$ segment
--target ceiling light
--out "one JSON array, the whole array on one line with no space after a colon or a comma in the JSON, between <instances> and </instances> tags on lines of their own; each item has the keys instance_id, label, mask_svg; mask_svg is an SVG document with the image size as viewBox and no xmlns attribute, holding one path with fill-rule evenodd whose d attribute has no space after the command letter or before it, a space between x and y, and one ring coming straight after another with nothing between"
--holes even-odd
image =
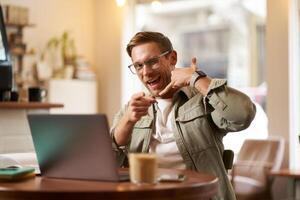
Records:
<instances>
[{"instance_id":1,"label":"ceiling light","mask_svg":"<svg viewBox=\"0 0 300 200\"><path fill-rule=\"evenodd\" d=\"M152 1L151 5L152 9L157 10L159 10L161 7L162 6L160 1L155 1L157 0L153 1Z\"/></svg>"},{"instance_id":2,"label":"ceiling light","mask_svg":"<svg viewBox=\"0 0 300 200\"><path fill-rule=\"evenodd\" d=\"M127 0L116 0L117 6L119 7L123 7L125 5L126 1Z\"/></svg>"}]
</instances>

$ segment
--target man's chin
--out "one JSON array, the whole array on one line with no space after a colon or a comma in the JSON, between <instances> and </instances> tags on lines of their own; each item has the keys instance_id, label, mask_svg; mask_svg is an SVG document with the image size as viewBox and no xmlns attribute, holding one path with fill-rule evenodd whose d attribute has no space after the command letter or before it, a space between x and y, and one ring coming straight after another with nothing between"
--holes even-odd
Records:
<instances>
[{"instance_id":1,"label":"man's chin","mask_svg":"<svg viewBox=\"0 0 300 200\"><path fill-rule=\"evenodd\" d=\"M161 99L171 98L173 96L173 92L169 92L163 95L158 94L163 90L159 91L151 91L151 95L156 98L163 98Z\"/></svg>"},{"instance_id":2,"label":"man's chin","mask_svg":"<svg viewBox=\"0 0 300 200\"><path fill-rule=\"evenodd\" d=\"M171 98L173 95L177 90L176 88L176 90L174 89L170 90L166 93L164 95L160 95L160 92L164 90L163 89L159 90L151 90L149 87L148 90L150 92L151 96L152 96L156 98L164 98L162 99L167 98Z\"/></svg>"},{"instance_id":3,"label":"man's chin","mask_svg":"<svg viewBox=\"0 0 300 200\"><path fill-rule=\"evenodd\" d=\"M172 89L162 95L159 95L160 98L164 99L168 99L173 97L174 95L178 90L179 89Z\"/></svg>"},{"instance_id":4,"label":"man's chin","mask_svg":"<svg viewBox=\"0 0 300 200\"><path fill-rule=\"evenodd\" d=\"M151 96L155 97L159 97L159 95L160 91L161 91L163 90L155 89L151 89L151 87L147 85L146 86L147 90L148 90L151 95Z\"/></svg>"},{"instance_id":5,"label":"man's chin","mask_svg":"<svg viewBox=\"0 0 300 200\"><path fill-rule=\"evenodd\" d=\"M153 97L159 97L159 92L161 91L154 90L156 91L150 90L149 91Z\"/></svg>"}]
</instances>

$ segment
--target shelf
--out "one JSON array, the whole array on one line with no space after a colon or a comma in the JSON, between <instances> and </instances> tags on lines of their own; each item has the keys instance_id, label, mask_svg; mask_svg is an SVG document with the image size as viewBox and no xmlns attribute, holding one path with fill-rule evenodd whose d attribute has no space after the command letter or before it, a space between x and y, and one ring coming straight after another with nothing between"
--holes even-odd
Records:
<instances>
[{"instance_id":1,"label":"shelf","mask_svg":"<svg viewBox=\"0 0 300 200\"><path fill-rule=\"evenodd\" d=\"M32 102L0 102L0 109L42 109L59 108L63 108L64 106L63 104L57 103Z\"/></svg>"},{"instance_id":2,"label":"shelf","mask_svg":"<svg viewBox=\"0 0 300 200\"><path fill-rule=\"evenodd\" d=\"M31 55L35 55L35 53L33 52L29 52L17 51L13 51L12 49L11 54L13 56L18 56Z\"/></svg>"},{"instance_id":3,"label":"shelf","mask_svg":"<svg viewBox=\"0 0 300 200\"><path fill-rule=\"evenodd\" d=\"M36 52L32 49L28 49L26 50L27 45L23 41L23 34L24 28L36 27L35 26L35 24L27 23L26 22L27 20L23 21L22 19L19 23L17 21L16 23L7 21L6 20L5 25L7 30L10 29L7 32L7 36L10 49L10 53L12 57L15 70L14 71L14 77L15 83L18 89L22 89L25 85L26 80L32 80L33 85L37 84L36 78L35 74L31 77L26 77L26 79L23 75L24 67L24 56L32 56L36 55ZM34 70L33 69L33 73L36 73ZM20 106L22 105L17 105Z\"/></svg>"},{"instance_id":4,"label":"shelf","mask_svg":"<svg viewBox=\"0 0 300 200\"><path fill-rule=\"evenodd\" d=\"M34 24L22 24L8 23L6 21L5 25L8 27L22 28L27 27L33 27L36 25Z\"/></svg>"}]
</instances>

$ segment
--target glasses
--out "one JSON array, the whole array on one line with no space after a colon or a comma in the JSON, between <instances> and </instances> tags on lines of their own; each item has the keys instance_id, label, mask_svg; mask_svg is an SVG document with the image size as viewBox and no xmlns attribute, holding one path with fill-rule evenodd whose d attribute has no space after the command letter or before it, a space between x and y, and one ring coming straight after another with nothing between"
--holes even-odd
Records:
<instances>
[{"instance_id":1,"label":"glasses","mask_svg":"<svg viewBox=\"0 0 300 200\"><path fill-rule=\"evenodd\" d=\"M134 63L128 66L128 67L133 74L140 74L142 71L144 66L147 66L152 68L150 69L154 69L153 70L158 68L160 66L156 65L159 61L160 58L172 52L170 51L172 50L168 50L157 56L149 59L142 63Z\"/></svg>"}]
</instances>

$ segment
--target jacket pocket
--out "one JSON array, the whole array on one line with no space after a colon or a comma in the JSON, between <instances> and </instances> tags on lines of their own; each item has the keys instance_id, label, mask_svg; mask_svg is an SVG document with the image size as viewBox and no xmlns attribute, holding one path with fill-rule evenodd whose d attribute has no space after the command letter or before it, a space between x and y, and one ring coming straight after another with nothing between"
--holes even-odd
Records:
<instances>
[{"instance_id":1,"label":"jacket pocket","mask_svg":"<svg viewBox=\"0 0 300 200\"><path fill-rule=\"evenodd\" d=\"M217 148L218 147L213 146L209 146L204 149L193 149L193 150L191 154L192 158L196 164L196 169L199 171L203 171L214 174L214 175L218 176L218 177L223 175L224 170L222 166L223 166L223 162L222 157L221 157Z\"/></svg>"},{"instance_id":2,"label":"jacket pocket","mask_svg":"<svg viewBox=\"0 0 300 200\"><path fill-rule=\"evenodd\" d=\"M176 119L177 129L178 127L179 132L182 136L183 143L187 144L189 151L193 151L197 152L202 151L206 149L211 146L214 146L214 138L213 133L209 124L207 118L209 114L204 113L203 108L201 105L196 105L192 107L187 109L184 109L184 113L179 111L178 116Z\"/></svg>"},{"instance_id":3,"label":"jacket pocket","mask_svg":"<svg viewBox=\"0 0 300 200\"><path fill-rule=\"evenodd\" d=\"M142 152L146 150L148 148L146 148L149 142L152 131L152 124L153 120L152 119L148 117L144 117L135 124L131 137L131 140L129 148L129 152Z\"/></svg>"},{"instance_id":4,"label":"jacket pocket","mask_svg":"<svg viewBox=\"0 0 300 200\"><path fill-rule=\"evenodd\" d=\"M194 120L194 119L204 117L206 115L203 110L201 105L197 105L188 109L179 109L179 113L177 119L176 117L176 121L181 122L186 122Z\"/></svg>"}]
</instances>

